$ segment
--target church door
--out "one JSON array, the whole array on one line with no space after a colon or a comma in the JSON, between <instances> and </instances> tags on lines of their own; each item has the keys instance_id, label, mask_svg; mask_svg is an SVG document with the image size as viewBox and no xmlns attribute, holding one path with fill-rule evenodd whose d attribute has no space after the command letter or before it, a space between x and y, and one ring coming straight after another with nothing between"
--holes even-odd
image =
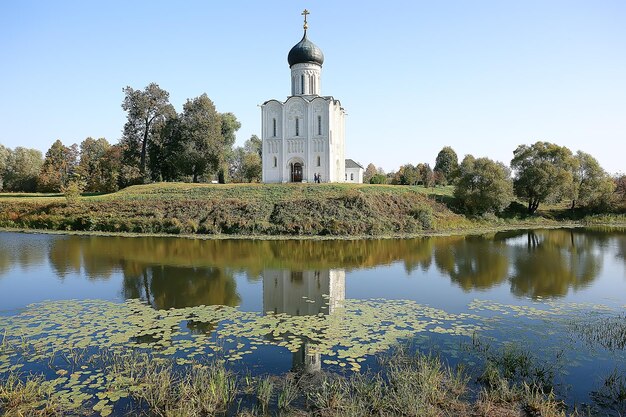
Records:
<instances>
[{"instance_id":1,"label":"church door","mask_svg":"<svg viewBox=\"0 0 626 417\"><path fill-rule=\"evenodd\" d=\"M293 163L291 169L291 176L292 182L302 182L302 172L303 172L301 163Z\"/></svg>"}]
</instances>

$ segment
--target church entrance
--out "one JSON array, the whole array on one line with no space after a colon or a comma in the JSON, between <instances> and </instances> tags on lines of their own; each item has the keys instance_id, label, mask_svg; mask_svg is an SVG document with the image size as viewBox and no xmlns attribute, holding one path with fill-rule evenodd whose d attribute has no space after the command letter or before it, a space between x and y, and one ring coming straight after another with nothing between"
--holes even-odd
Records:
<instances>
[{"instance_id":1,"label":"church entrance","mask_svg":"<svg viewBox=\"0 0 626 417\"><path fill-rule=\"evenodd\" d=\"M302 164L298 162L291 164L291 182L302 182L303 176L302 178L303 173Z\"/></svg>"}]
</instances>

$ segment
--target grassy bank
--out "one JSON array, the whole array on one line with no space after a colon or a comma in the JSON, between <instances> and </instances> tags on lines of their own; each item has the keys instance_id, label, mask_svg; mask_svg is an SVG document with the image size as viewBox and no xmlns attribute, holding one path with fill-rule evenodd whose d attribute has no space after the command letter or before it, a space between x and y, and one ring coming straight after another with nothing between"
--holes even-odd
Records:
<instances>
[{"instance_id":1,"label":"grassy bank","mask_svg":"<svg viewBox=\"0 0 626 417\"><path fill-rule=\"evenodd\" d=\"M162 183L130 187L113 194L82 196L76 204L69 205L62 195L46 194L0 194L0 228L116 233L159 234L179 234L213 236L357 236L361 237L410 236L430 233L469 232L497 228L558 225L569 219L553 215L528 218L514 214L504 219L493 216L485 219L469 219L449 209L454 203L450 187L429 189L405 186L332 184L231 184L227 185L201 184ZM594 224L626 223L626 216L605 216L594 219Z\"/></svg>"}]
</instances>

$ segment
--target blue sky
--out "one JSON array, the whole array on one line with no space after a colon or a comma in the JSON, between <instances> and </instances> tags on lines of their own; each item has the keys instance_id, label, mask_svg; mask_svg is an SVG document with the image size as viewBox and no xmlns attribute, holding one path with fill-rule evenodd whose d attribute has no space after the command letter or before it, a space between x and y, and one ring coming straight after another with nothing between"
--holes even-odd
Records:
<instances>
[{"instance_id":1,"label":"blue sky","mask_svg":"<svg viewBox=\"0 0 626 417\"><path fill-rule=\"evenodd\" d=\"M120 106L125 85L141 89L153 81L170 93L170 100L179 112L185 100L207 93L220 112L233 112L243 124L237 139L237 145L260 131L260 110L257 105L271 98L285 99L290 91L287 51L302 38L302 9L309 8L309 38L323 50L322 94L337 97L347 110L346 156L365 164L372 162L390 172L405 163L434 162L437 153L445 144L454 147L460 158L469 153L509 163L516 145L543 140L592 153L610 173L626 171L626 6L625 0L518 0L345 2L288 0L278 1L56 1L4 0L0 4L0 142L8 147L25 146L46 150L57 138L70 145L92 135L117 143L126 117Z\"/></svg>"}]
</instances>

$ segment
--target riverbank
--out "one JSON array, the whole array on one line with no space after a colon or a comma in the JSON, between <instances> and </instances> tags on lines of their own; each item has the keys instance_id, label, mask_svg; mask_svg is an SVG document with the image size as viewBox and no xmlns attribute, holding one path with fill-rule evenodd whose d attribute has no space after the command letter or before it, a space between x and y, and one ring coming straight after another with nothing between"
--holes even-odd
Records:
<instances>
[{"instance_id":1,"label":"riverbank","mask_svg":"<svg viewBox=\"0 0 626 417\"><path fill-rule=\"evenodd\" d=\"M490 216L478 219L470 219L451 210L454 204L450 187L429 188L402 186L333 184L230 184L226 185L204 184L162 183L130 187L113 194L84 196L74 204L68 204L62 195L0 195L0 225L4 230L37 231L110 235L175 235L206 238L353 238L404 238L431 235L462 234L480 234L512 229L547 227L570 227L592 225L626 226L626 216L610 214L573 219L551 213L546 216L527 216L523 213L507 213L505 217Z\"/></svg>"}]
</instances>

